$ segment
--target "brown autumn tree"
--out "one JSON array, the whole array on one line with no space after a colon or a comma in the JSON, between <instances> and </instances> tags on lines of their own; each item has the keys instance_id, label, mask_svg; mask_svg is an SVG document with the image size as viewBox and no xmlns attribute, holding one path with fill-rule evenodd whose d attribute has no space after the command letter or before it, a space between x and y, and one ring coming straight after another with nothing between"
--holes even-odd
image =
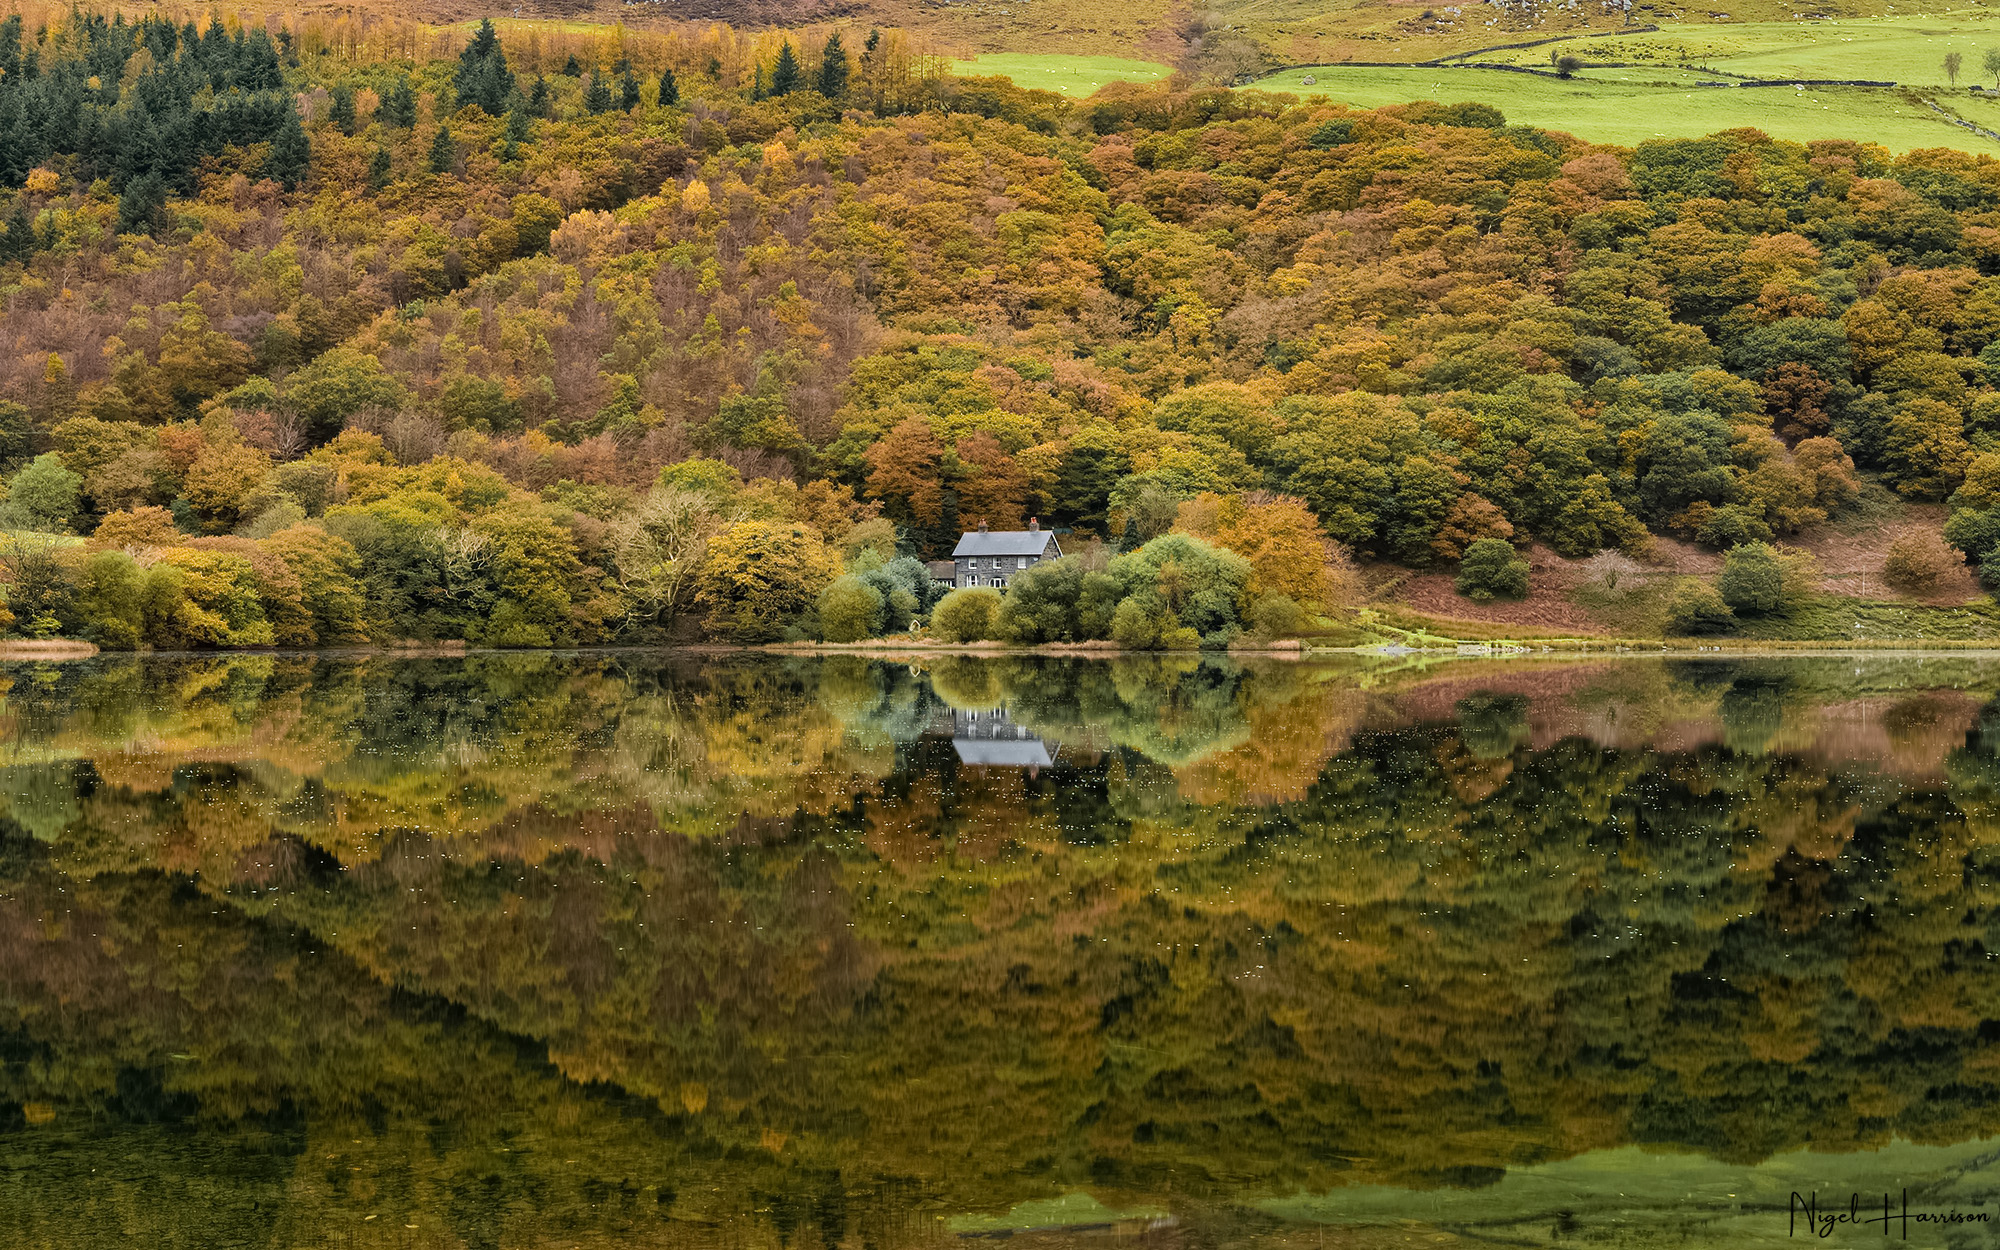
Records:
<instances>
[{"instance_id":1,"label":"brown autumn tree","mask_svg":"<svg viewBox=\"0 0 2000 1250\"><path fill-rule=\"evenodd\" d=\"M1015 530L1024 526L1024 503L1028 485L1026 473L993 435L982 431L960 439L956 445L957 458L966 473L957 486L961 523L970 526L983 520L994 529Z\"/></svg>"},{"instance_id":2,"label":"brown autumn tree","mask_svg":"<svg viewBox=\"0 0 2000 1250\"><path fill-rule=\"evenodd\" d=\"M892 518L933 527L941 520L943 499L941 468L943 448L927 420L917 415L905 419L865 453L870 470L866 486L868 494L883 501Z\"/></svg>"},{"instance_id":3,"label":"brown autumn tree","mask_svg":"<svg viewBox=\"0 0 2000 1250\"><path fill-rule=\"evenodd\" d=\"M1827 407L1832 395L1832 388L1812 365L1786 361L1768 372L1763 381L1761 391L1766 412L1770 415L1774 430L1790 443L1824 434L1831 425Z\"/></svg>"}]
</instances>

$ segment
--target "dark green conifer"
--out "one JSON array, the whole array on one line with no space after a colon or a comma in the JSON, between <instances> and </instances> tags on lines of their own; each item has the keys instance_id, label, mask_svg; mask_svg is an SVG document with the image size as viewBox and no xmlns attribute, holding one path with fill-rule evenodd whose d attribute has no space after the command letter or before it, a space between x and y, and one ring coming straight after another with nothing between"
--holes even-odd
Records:
<instances>
[{"instance_id":1,"label":"dark green conifer","mask_svg":"<svg viewBox=\"0 0 2000 1250\"><path fill-rule=\"evenodd\" d=\"M356 132L357 120L353 90L341 85L333 90L331 104L330 119L334 125L344 135L351 136Z\"/></svg>"},{"instance_id":2,"label":"dark green conifer","mask_svg":"<svg viewBox=\"0 0 2000 1250\"><path fill-rule=\"evenodd\" d=\"M273 141L265 166L266 175L281 183L287 191L294 189L308 174L311 158L311 145L295 110L287 110L286 118Z\"/></svg>"},{"instance_id":3,"label":"dark green conifer","mask_svg":"<svg viewBox=\"0 0 2000 1250\"><path fill-rule=\"evenodd\" d=\"M827 40L814 88L829 99L838 99L845 95L849 74L847 54L837 32Z\"/></svg>"},{"instance_id":4,"label":"dark green conifer","mask_svg":"<svg viewBox=\"0 0 2000 1250\"><path fill-rule=\"evenodd\" d=\"M428 167L431 174L447 174L454 171L457 158L457 149L448 127L439 125L429 152Z\"/></svg>"},{"instance_id":5,"label":"dark green conifer","mask_svg":"<svg viewBox=\"0 0 2000 1250\"><path fill-rule=\"evenodd\" d=\"M770 90L771 96L784 96L804 87L804 77L789 40L784 40L772 71Z\"/></svg>"},{"instance_id":6,"label":"dark green conifer","mask_svg":"<svg viewBox=\"0 0 2000 1250\"><path fill-rule=\"evenodd\" d=\"M417 118L417 101L409 80L401 77L381 106L380 114L384 122L393 127L405 129L413 127Z\"/></svg>"}]
</instances>

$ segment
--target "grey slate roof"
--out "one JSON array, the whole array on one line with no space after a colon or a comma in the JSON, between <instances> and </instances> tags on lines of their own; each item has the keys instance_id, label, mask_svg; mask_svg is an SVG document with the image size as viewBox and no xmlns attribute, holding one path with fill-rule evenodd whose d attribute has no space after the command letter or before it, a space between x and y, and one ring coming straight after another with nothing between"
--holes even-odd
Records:
<instances>
[{"instance_id":1,"label":"grey slate roof","mask_svg":"<svg viewBox=\"0 0 2000 1250\"><path fill-rule=\"evenodd\" d=\"M971 531L963 533L953 553L954 558L993 556L1041 556L1054 537L1052 530L1034 531L995 531L987 532Z\"/></svg>"},{"instance_id":2,"label":"grey slate roof","mask_svg":"<svg viewBox=\"0 0 2000 1250\"><path fill-rule=\"evenodd\" d=\"M1039 738L1016 740L995 740L955 738L953 744L961 763L974 766L1021 767L1046 767L1053 762L1045 743Z\"/></svg>"}]
</instances>

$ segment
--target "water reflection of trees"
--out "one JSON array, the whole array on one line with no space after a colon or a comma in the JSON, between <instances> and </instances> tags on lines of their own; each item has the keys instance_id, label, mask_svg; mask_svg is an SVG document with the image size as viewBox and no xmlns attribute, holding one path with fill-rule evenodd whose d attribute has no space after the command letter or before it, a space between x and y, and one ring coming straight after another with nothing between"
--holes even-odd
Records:
<instances>
[{"instance_id":1,"label":"water reflection of trees","mask_svg":"<svg viewBox=\"0 0 2000 1250\"><path fill-rule=\"evenodd\" d=\"M1782 746L1854 695L1809 672L1640 669L1690 746L1663 751L1542 735L1552 715L1588 719L1617 688L1585 681L1562 709L1488 679L1417 719L1332 670L1219 662L950 661L929 672L857 660L646 662L623 657L314 663L271 657L17 672L5 706L12 818L1 824L0 1086L0 1218L59 1244L108 1219L200 1245L180 1206L213 1204L220 1229L340 1227L389 1206L477 1246L583 1231L607 1239L706 1220L914 1241L922 1212L999 1206L1080 1186L1129 1201L1213 1203L1368 1179L1439 1185L1626 1141L1674 1143L1745 1161L1806 1143L1837 1149L2000 1132L1994 1039L2000 712L1955 722L1964 694L1884 685L1885 736L1928 742L1960 725L1943 769L1906 775ZM934 715L952 707L997 708L1065 749L1037 771L965 768ZM88 1170L109 1153L156 1162L108 1187ZM185 1204L149 1202L154 1170Z\"/></svg>"}]
</instances>

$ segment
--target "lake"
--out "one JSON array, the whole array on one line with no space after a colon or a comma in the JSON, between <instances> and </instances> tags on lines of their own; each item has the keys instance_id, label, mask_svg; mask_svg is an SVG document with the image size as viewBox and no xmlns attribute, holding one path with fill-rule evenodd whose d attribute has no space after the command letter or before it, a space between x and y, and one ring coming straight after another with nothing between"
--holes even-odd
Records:
<instances>
[{"instance_id":1,"label":"lake","mask_svg":"<svg viewBox=\"0 0 2000 1250\"><path fill-rule=\"evenodd\" d=\"M431 657L243 655L0 665L0 1246L50 1247L920 1246L973 1241L1161 1246L1720 1245L1879 1241L1951 1247L1995 1244L2000 1179L2000 656L1969 654L1510 660L762 656L608 652Z\"/></svg>"}]
</instances>

